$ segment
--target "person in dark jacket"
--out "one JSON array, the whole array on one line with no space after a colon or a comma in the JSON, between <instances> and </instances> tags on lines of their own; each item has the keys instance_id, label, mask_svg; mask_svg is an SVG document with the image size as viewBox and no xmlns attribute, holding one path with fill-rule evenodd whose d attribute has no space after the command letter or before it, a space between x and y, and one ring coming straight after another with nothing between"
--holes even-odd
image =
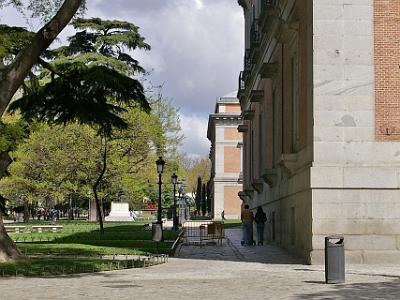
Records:
<instances>
[{"instance_id":1,"label":"person in dark jacket","mask_svg":"<svg viewBox=\"0 0 400 300\"><path fill-rule=\"evenodd\" d=\"M256 224L257 232L258 245L263 245L264 235L265 221L266 223L267 219L266 215L263 210L261 206L260 205L257 209L254 220Z\"/></svg>"}]
</instances>

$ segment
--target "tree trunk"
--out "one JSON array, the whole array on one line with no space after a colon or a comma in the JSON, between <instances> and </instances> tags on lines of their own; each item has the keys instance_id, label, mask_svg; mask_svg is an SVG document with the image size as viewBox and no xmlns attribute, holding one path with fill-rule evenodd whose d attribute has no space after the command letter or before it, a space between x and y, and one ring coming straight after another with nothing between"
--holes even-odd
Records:
<instances>
[{"instance_id":1,"label":"tree trunk","mask_svg":"<svg viewBox=\"0 0 400 300\"><path fill-rule=\"evenodd\" d=\"M73 197L69 196L69 207L68 216L69 220L74 220L74 212L72 204L72 198Z\"/></svg>"},{"instance_id":2,"label":"tree trunk","mask_svg":"<svg viewBox=\"0 0 400 300\"><path fill-rule=\"evenodd\" d=\"M93 186L94 198L95 196L97 210L98 218L100 226L100 231L103 236L104 233L103 217L104 215L102 211L103 210L98 197L97 190L98 186L100 185L101 181L103 178L107 168L107 137L104 136L104 144L103 159L103 163L101 171L94 185Z\"/></svg>"},{"instance_id":3,"label":"tree trunk","mask_svg":"<svg viewBox=\"0 0 400 300\"><path fill-rule=\"evenodd\" d=\"M24 255L17 249L16 245L13 241L8 235L4 227L3 220L3 216L0 212L0 262L7 262L15 260L24 258ZM11 164L12 160L7 152L2 152L0 155L0 178L3 177L9 165Z\"/></svg>"},{"instance_id":4,"label":"tree trunk","mask_svg":"<svg viewBox=\"0 0 400 300\"><path fill-rule=\"evenodd\" d=\"M38 60L42 54L50 45L69 22L76 13L84 0L65 0L63 4L55 16L43 27L38 31L30 43L24 49L19 52L14 61L1 72L0 77L0 117L2 116L13 96L25 79L32 67Z\"/></svg>"},{"instance_id":5,"label":"tree trunk","mask_svg":"<svg viewBox=\"0 0 400 300\"><path fill-rule=\"evenodd\" d=\"M97 208L96 199L89 199L90 203L89 216L89 221L92 222L96 222L98 220L97 213Z\"/></svg>"},{"instance_id":6,"label":"tree trunk","mask_svg":"<svg viewBox=\"0 0 400 300\"><path fill-rule=\"evenodd\" d=\"M28 205L25 201L24 203L23 218L24 223L28 223L30 218L29 210Z\"/></svg>"},{"instance_id":7,"label":"tree trunk","mask_svg":"<svg viewBox=\"0 0 400 300\"><path fill-rule=\"evenodd\" d=\"M17 249L16 245L13 241L8 235L4 227L2 214L0 212L0 262L8 262L16 260L25 258L25 256Z\"/></svg>"}]
</instances>

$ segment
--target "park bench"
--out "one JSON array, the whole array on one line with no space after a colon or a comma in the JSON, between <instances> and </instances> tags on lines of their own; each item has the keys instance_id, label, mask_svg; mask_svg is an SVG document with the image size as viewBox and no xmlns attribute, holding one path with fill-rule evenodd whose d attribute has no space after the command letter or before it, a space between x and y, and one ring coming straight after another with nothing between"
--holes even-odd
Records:
<instances>
[{"instance_id":1,"label":"park bench","mask_svg":"<svg viewBox=\"0 0 400 300\"><path fill-rule=\"evenodd\" d=\"M211 240L217 240L217 244L218 244L222 245L222 241L224 237L224 226L223 222L219 221L213 221L213 222L205 224L201 224L200 227L200 245L202 245L204 241Z\"/></svg>"},{"instance_id":2,"label":"park bench","mask_svg":"<svg viewBox=\"0 0 400 300\"><path fill-rule=\"evenodd\" d=\"M4 226L4 228L5 228L7 232L12 232L19 233L25 230L26 226Z\"/></svg>"},{"instance_id":3,"label":"park bench","mask_svg":"<svg viewBox=\"0 0 400 300\"><path fill-rule=\"evenodd\" d=\"M41 225L39 226L32 226L33 231L34 230L37 230L37 232L48 231L56 232L63 229L63 226L61 225Z\"/></svg>"}]
</instances>

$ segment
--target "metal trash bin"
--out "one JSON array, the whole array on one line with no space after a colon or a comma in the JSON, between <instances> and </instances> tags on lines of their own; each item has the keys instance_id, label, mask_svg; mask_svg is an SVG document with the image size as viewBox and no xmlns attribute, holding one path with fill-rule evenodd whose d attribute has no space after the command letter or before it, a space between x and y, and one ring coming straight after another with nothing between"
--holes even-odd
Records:
<instances>
[{"instance_id":1,"label":"metal trash bin","mask_svg":"<svg viewBox=\"0 0 400 300\"><path fill-rule=\"evenodd\" d=\"M329 236L325 238L325 279L326 283L345 283L345 264L344 241L344 236ZM333 240L337 240L336 242Z\"/></svg>"},{"instance_id":2,"label":"metal trash bin","mask_svg":"<svg viewBox=\"0 0 400 300\"><path fill-rule=\"evenodd\" d=\"M162 223L161 223L156 222L152 223L152 240L158 242L164 241L163 240L163 236Z\"/></svg>"}]
</instances>

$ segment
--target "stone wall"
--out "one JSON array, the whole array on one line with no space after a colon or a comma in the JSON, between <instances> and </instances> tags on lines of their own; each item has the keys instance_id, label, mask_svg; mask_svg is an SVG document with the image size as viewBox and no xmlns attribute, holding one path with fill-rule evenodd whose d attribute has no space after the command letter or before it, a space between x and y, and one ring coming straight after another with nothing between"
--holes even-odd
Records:
<instances>
[{"instance_id":1,"label":"stone wall","mask_svg":"<svg viewBox=\"0 0 400 300\"><path fill-rule=\"evenodd\" d=\"M385 46L379 43L379 30L373 24L380 24L380 20L374 21L374 0L361 1L317 0L314 4L314 104L314 160L311 172L312 204L312 244L311 263L323 263L324 236L335 234L345 235L346 261L358 263L389 263L400 259L399 243L400 237L400 189L400 159L399 144L395 142L382 143L376 140L376 136L381 139L378 132L382 119L381 108L387 111L389 103L382 102L379 92L375 93L375 86L379 89L380 84L386 80L384 73L391 72L388 68L382 73L382 66L375 66L374 50L383 50ZM375 1L381 10L381 3L399 3L396 1ZM400 107L391 107L390 110L399 113ZM377 39L374 45L374 33L378 33ZM378 104L375 119L375 104ZM375 85L375 74L379 79Z\"/></svg>"}]
</instances>

